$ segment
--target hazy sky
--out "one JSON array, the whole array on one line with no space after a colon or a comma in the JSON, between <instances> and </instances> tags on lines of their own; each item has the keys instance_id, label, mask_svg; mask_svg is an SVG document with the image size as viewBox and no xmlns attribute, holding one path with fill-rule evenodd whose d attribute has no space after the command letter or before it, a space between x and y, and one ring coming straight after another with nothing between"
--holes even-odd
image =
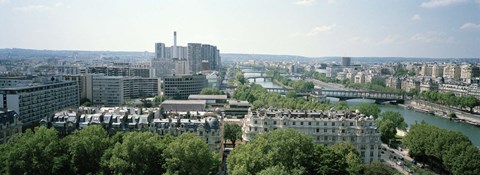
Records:
<instances>
[{"instance_id":1,"label":"hazy sky","mask_svg":"<svg viewBox=\"0 0 480 175\"><path fill-rule=\"evenodd\" d=\"M129 0L60 0L56 1L44 0L0 0L0 48L14 48L86 50L141 51L154 51L154 42L163 42L169 45L173 45L173 31L178 31L178 44L183 45L190 42L210 43L217 46L224 53L286 54L308 56L394 56L417 57L480 57L480 0Z\"/></svg>"}]
</instances>

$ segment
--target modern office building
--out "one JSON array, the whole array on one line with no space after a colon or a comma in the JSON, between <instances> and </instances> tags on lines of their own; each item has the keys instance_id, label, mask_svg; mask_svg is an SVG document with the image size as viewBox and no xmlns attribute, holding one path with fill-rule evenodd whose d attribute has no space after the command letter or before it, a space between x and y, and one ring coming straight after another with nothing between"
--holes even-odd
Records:
<instances>
[{"instance_id":1,"label":"modern office building","mask_svg":"<svg viewBox=\"0 0 480 175\"><path fill-rule=\"evenodd\" d=\"M16 112L12 110L8 110L4 107L0 112L0 144L5 143L7 142L10 137L17 133L21 133L22 131L22 125L23 125L20 119L20 117Z\"/></svg>"},{"instance_id":2,"label":"modern office building","mask_svg":"<svg viewBox=\"0 0 480 175\"><path fill-rule=\"evenodd\" d=\"M244 119L244 123L242 127L243 134L242 136L245 141L249 141L257 134L278 129L292 128L302 133L309 135L315 143L328 145L332 145L339 142L348 142L353 144L357 149L360 155L361 160L366 163L379 159L380 155L381 135L377 130L373 117L369 117L359 113L353 113L346 111L306 111L288 110L266 109L250 110Z\"/></svg>"},{"instance_id":3,"label":"modern office building","mask_svg":"<svg viewBox=\"0 0 480 175\"><path fill-rule=\"evenodd\" d=\"M112 106L117 105L124 104L126 99L145 98L151 97L158 96L160 91L159 80L160 79L154 78L128 77L99 76L92 77L92 104Z\"/></svg>"},{"instance_id":4,"label":"modern office building","mask_svg":"<svg viewBox=\"0 0 480 175\"><path fill-rule=\"evenodd\" d=\"M22 122L25 124L30 124L34 122L39 121L43 118L52 115L54 111L73 106L79 105L79 84L75 81L62 81L62 79L58 77L37 77L39 78L32 79L28 85L6 86L0 87L0 95L3 96L2 106L1 107L10 109L18 113L18 115L22 116ZM10 80L0 80L0 81L7 82Z\"/></svg>"},{"instance_id":5,"label":"modern office building","mask_svg":"<svg viewBox=\"0 0 480 175\"><path fill-rule=\"evenodd\" d=\"M351 57L342 57L342 66L350 66L351 64Z\"/></svg>"},{"instance_id":6,"label":"modern office building","mask_svg":"<svg viewBox=\"0 0 480 175\"><path fill-rule=\"evenodd\" d=\"M199 74L188 74L186 75L174 75L163 78L162 89L164 95L175 99L187 99L189 95L195 94L199 94L203 88L207 87L207 80L205 75Z\"/></svg>"}]
</instances>

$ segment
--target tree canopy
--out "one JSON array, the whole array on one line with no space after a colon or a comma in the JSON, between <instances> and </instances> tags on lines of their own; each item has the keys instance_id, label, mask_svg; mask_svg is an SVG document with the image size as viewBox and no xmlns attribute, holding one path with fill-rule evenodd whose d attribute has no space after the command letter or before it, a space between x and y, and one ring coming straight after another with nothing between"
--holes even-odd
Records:
<instances>
[{"instance_id":1,"label":"tree canopy","mask_svg":"<svg viewBox=\"0 0 480 175\"><path fill-rule=\"evenodd\" d=\"M240 126L241 125L234 124L230 124L226 123L225 125L224 123L224 140L229 140L235 145L236 140L242 139L242 130Z\"/></svg>"},{"instance_id":2,"label":"tree canopy","mask_svg":"<svg viewBox=\"0 0 480 175\"><path fill-rule=\"evenodd\" d=\"M216 88L203 88L200 93L200 94L205 95L224 95L224 93L218 89Z\"/></svg>"},{"instance_id":3,"label":"tree canopy","mask_svg":"<svg viewBox=\"0 0 480 175\"><path fill-rule=\"evenodd\" d=\"M189 174L184 172L188 171L192 174L217 174L219 165L219 157L209 149L208 145L202 138L189 133L175 138L168 135L162 138L157 134L149 132L134 132L124 133L120 132L110 137L101 126L93 125L77 131L63 138L59 138L57 130L44 127L37 127L34 131L28 130L24 133L17 134L6 143L0 145L0 174L106 174L157 174L170 173Z\"/></svg>"},{"instance_id":4,"label":"tree canopy","mask_svg":"<svg viewBox=\"0 0 480 175\"><path fill-rule=\"evenodd\" d=\"M415 160L427 163L434 167L439 168L454 174L480 174L480 150L477 149L466 136L459 132L445 130L428 124L424 122L412 126L409 132L403 140L403 142L409 150L409 153Z\"/></svg>"},{"instance_id":5,"label":"tree canopy","mask_svg":"<svg viewBox=\"0 0 480 175\"><path fill-rule=\"evenodd\" d=\"M358 156L358 153L354 146L349 143L344 142L331 146L325 146L322 144L314 144L310 137L293 129L287 129L283 130L276 130L256 135L255 138L246 144L238 146L229 155L227 162L229 174L267 174L271 173L286 174L359 174L363 171L363 167Z\"/></svg>"},{"instance_id":6,"label":"tree canopy","mask_svg":"<svg viewBox=\"0 0 480 175\"><path fill-rule=\"evenodd\" d=\"M360 105L353 107L356 109L357 109L363 114L367 116L372 116L376 119L379 115L381 111L378 105L369 103L361 103Z\"/></svg>"}]
</instances>

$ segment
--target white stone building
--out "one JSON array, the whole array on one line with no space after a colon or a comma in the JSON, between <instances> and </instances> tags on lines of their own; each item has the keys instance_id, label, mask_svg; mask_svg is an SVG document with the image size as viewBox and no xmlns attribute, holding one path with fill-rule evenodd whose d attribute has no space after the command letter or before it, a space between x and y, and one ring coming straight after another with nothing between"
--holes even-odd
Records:
<instances>
[{"instance_id":1,"label":"white stone building","mask_svg":"<svg viewBox=\"0 0 480 175\"><path fill-rule=\"evenodd\" d=\"M330 145L340 142L348 142L353 144L357 149L363 162L371 162L379 159L381 142L380 138L381 134L377 131L377 127L374 123L373 117L368 117L358 113L330 111L307 111L285 110L261 109L259 110L250 110L244 119L244 123L242 127L243 134L242 136L245 141L249 141L254 138L256 134L258 134L278 129L283 129L292 128L311 137L314 143Z\"/></svg>"}]
</instances>

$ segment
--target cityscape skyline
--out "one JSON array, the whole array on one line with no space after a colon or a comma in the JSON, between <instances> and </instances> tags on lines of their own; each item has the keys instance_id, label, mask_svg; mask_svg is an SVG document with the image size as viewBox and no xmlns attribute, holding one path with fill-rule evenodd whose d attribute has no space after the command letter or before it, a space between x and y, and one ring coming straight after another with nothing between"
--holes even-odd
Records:
<instances>
[{"instance_id":1,"label":"cityscape skyline","mask_svg":"<svg viewBox=\"0 0 480 175\"><path fill-rule=\"evenodd\" d=\"M368 57L435 57L439 58L480 57L480 52L477 48L480 41L480 1L472 0L386 1L285 0L273 2L268 0L242 2L224 1L220 2L206 1L165 1L161 2L147 1L136 2L114 1L22 1L0 0L0 19L3 23L0 33L0 48L16 48L66 50L101 50L124 51L144 51L155 52L152 43L162 42L172 46L171 32L176 31L180 34L177 45L185 45L189 42L198 43L211 43L221 47L223 53L298 55L310 57L335 56Z\"/></svg>"}]
</instances>

